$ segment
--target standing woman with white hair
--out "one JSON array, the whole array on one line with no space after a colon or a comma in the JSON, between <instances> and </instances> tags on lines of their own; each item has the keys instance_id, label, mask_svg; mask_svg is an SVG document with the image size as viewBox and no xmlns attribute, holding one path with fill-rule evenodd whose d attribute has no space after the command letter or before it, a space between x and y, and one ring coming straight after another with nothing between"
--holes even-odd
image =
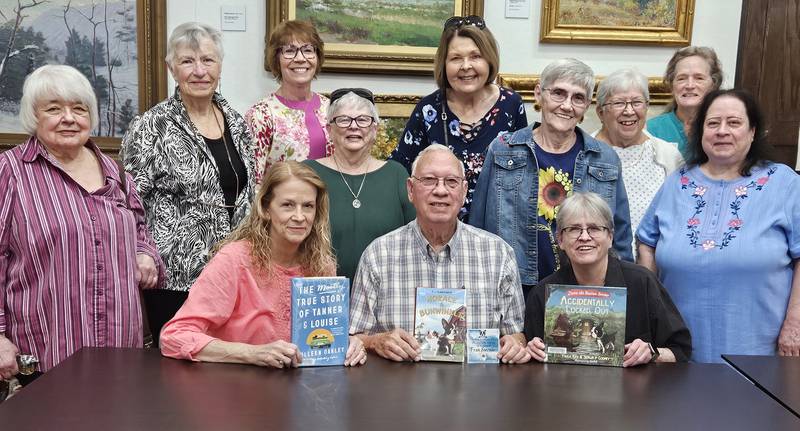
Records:
<instances>
[{"instance_id":1,"label":"standing woman with white hair","mask_svg":"<svg viewBox=\"0 0 800 431\"><path fill-rule=\"evenodd\" d=\"M168 40L166 63L177 85L174 95L133 120L124 138L120 155L128 171L132 173L143 200L149 226L167 269L166 288L146 291L144 295L151 329L156 340L163 324L172 317L185 300L189 289L208 260L210 249L236 227L249 210L253 195L253 159L250 136L243 119L216 90L220 79L223 51L220 31L205 24L190 22L177 26Z\"/></svg>"},{"instance_id":2,"label":"standing woman with white hair","mask_svg":"<svg viewBox=\"0 0 800 431\"><path fill-rule=\"evenodd\" d=\"M138 289L157 287L164 281L164 267L146 225L142 204L131 179L89 139L90 132L99 122L95 94L87 78L71 66L47 65L34 70L25 80L20 107L20 120L29 137L24 143L0 155L0 378L6 379L18 373L15 355L22 353L35 355L40 361L35 375L18 377L24 385L83 347L141 347L143 342L141 313Z\"/></svg>"}]
</instances>

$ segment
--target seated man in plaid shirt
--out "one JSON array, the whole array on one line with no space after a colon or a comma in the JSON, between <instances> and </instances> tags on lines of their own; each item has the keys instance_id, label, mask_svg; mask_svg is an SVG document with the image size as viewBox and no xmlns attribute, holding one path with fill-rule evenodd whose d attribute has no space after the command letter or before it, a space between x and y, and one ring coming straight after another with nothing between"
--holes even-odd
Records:
<instances>
[{"instance_id":1,"label":"seated man in plaid shirt","mask_svg":"<svg viewBox=\"0 0 800 431\"><path fill-rule=\"evenodd\" d=\"M467 182L464 176L464 166L447 147L434 143L421 151L412 166L412 175L407 182L408 195L417 212L417 219L377 239L367 247L361 258L353 285L351 300L351 316L350 333L358 336L369 351L394 361L420 361L421 347L413 335L416 287L466 288L467 326L471 328L499 328L501 333L499 359L506 364L524 363L530 360L523 333L524 301L513 249L498 236L459 222L457 216L467 195Z\"/></svg>"}]
</instances>

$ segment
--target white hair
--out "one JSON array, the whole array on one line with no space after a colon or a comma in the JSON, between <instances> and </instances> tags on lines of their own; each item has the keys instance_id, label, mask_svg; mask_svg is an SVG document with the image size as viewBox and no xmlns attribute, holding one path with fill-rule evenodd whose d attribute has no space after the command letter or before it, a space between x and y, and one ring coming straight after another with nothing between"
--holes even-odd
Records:
<instances>
[{"instance_id":1,"label":"white hair","mask_svg":"<svg viewBox=\"0 0 800 431\"><path fill-rule=\"evenodd\" d=\"M441 144L434 143L421 150L416 157L412 163L412 176L415 175L418 163L424 155L431 152L440 151L446 152L453 156L453 158L457 161L460 168L462 178L465 177L465 168L463 162L457 158L450 148Z\"/></svg>"},{"instance_id":2,"label":"white hair","mask_svg":"<svg viewBox=\"0 0 800 431\"><path fill-rule=\"evenodd\" d=\"M358 95L351 91L337 99L331 104L327 111L327 120L330 124L338 114L339 110L347 107L355 109L363 109L369 111L371 116L375 119L375 124L380 124L380 118L376 105L370 101Z\"/></svg>"},{"instance_id":3,"label":"white hair","mask_svg":"<svg viewBox=\"0 0 800 431\"><path fill-rule=\"evenodd\" d=\"M585 89L587 100L591 100L595 83L594 73L590 67L579 60L572 58L562 58L554 61L547 65L542 72L540 79L540 85L542 89L548 88L556 82L562 80Z\"/></svg>"},{"instance_id":4,"label":"white hair","mask_svg":"<svg viewBox=\"0 0 800 431\"><path fill-rule=\"evenodd\" d=\"M648 79L643 74L636 70L631 68L625 68L613 72L609 75L599 84L597 94L597 106L602 106L608 99L618 92L635 91L640 91L645 99L649 101Z\"/></svg>"},{"instance_id":5,"label":"white hair","mask_svg":"<svg viewBox=\"0 0 800 431\"><path fill-rule=\"evenodd\" d=\"M171 67L174 60L175 51L181 47L186 46L195 51L199 49L201 41L205 38L210 40L214 43L219 60L222 60L224 53L222 41L222 33L214 27L203 23L195 22L186 22L176 27L172 32L169 38L167 46L167 51L165 59L166 63Z\"/></svg>"},{"instance_id":6,"label":"white hair","mask_svg":"<svg viewBox=\"0 0 800 431\"><path fill-rule=\"evenodd\" d=\"M89 111L91 128L94 129L99 123L98 107L95 93L89 81L83 74L73 67L65 65L43 65L29 74L24 81L19 116L20 122L25 132L31 135L35 134L38 124L36 113L37 106L43 103L56 100L64 102L79 103L86 105Z\"/></svg>"}]
</instances>

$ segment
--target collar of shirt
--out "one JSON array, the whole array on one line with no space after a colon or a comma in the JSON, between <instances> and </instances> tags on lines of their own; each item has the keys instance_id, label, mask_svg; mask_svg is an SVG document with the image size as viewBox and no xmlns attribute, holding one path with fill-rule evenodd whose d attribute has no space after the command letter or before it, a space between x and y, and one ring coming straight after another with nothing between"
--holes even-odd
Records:
<instances>
[{"instance_id":1,"label":"collar of shirt","mask_svg":"<svg viewBox=\"0 0 800 431\"><path fill-rule=\"evenodd\" d=\"M452 262L458 254L460 234L463 228L462 222L457 220L457 224L455 233L440 251L436 252L422 233L420 227L415 219L411 224L411 226L416 242L421 254L428 260L438 263L446 260Z\"/></svg>"}]
</instances>

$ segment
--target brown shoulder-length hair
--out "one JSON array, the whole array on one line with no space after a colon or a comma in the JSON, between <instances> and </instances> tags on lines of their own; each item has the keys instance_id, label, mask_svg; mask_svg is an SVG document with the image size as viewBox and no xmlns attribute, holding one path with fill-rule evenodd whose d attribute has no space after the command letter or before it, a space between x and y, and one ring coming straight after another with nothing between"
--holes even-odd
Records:
<instances>
[{"instance_id":1,"label":"brown shoulder-length hair","mask_svg":"<svg viewBox=\"0 0 800 431\"><path fill-rule=\"evenodd\" d=\"M488 28L481 29L476 26L470 25L464 25L459 27L453 27L445 28L441 36L439 45L434 58L434 75L437 86L441 89L445 89L450 88L446 73L446 67L449 44L455 36L470 38L475 43L484 59L486 60L489 66L489 71L486 84L489 84L495 81L499 68L499 54L496 40Z\"/></svg>"},{"instance_id":2,"label":"brown shoulder-length hair","mask_svg":"<svg viewBox=\"0 0 800 431\"><path fill-rule=\"evenodd\" d=\"M272 240L270 234L271 221L267 210L274 197L274 191L276 187L293 178L301 180L313 186L316 190L316 213L310 234L301 244L298 251L300 257L299 262L305 276L327 276L335 266L330 237L329 212L329 200L326 186L312 168L295 161L276 162L267 172L257 193L250 213L240 225L214 248L218 250L228 243L245 240L250 243L253 266L269 274L273 272L272 257Z\"/></svg>"},{"instance_id":3,"label":"brown shoulder-length hair","mask_svg":"<svg viewBox=\"0 0 800 431\"><path fill-rule=\"evenodd\" d=\"M720 60L713 48L698 46L689 46L680 49L674 53L667 65L663 79L668 92L672 93L672 86L675 78L677 63L682 60L689 57L697 56L703 59L708 63L712 82L712 90L719 90L723 81L723 74ZM673 96L664 112L674 111L677 106Z\"/></svg>"},{"instance_id":4,"label":"brown shoulder-length hair","mask_svg":"<svg viewBox=\"0 0 800 431\"><path fill-rule=\"evenodd\" d=\"M317 62L314 77L316 78L320 72L324 61L324 42L317 31L313 24L307 21L293 20L289 20L278 25L271 33L268 37L265 49L265 57L267 60L267 65L269 69L278 82L282 82L282 76L279 56L281 47L290 43L294 40L309 42L316 49L317 57Z\"/></svg>"}]
</instances>

